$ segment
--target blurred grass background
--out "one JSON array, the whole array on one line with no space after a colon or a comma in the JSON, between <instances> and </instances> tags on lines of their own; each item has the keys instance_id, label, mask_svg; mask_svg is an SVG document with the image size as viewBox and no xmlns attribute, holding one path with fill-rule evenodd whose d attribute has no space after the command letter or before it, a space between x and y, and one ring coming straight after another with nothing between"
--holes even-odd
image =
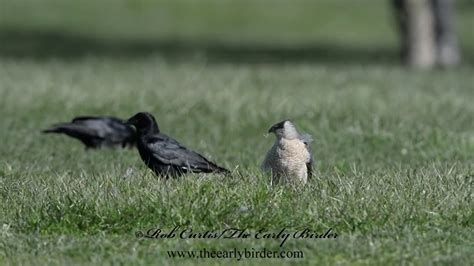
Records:
<instances>
[{"instance_id":1,"label":"blurred grass background","mask_svg":"<svg viewBox=\"0 0 474 266\"><path fill-rule=\"evenodd\" d=\"M337 241L291 241L286 250L304 250L305 260L245 260L250 265L283 264L327 265L379 264L444 264L467 265L473 260L473 225L472 192L474 161L473 48L473 6L471 1L457 1L459 36L464 56L464 64L451 70L415 71L398 64L397 41L388 2L374 0L256 1L123 1L50 1L0 0L0 182L0 264L39 265L90 264L161 265L234 263L227 260L184 260L166 258L166 250L190 250L204 247L222 250L237 247L279 249L275 241L246 240L241 242L136 240L133 232L157 225L169 230L176 225L189 226L198 231L217 230L231 226L256 230L260 228L299 230L308 227L317 231L333 226L341 236ZM149 111L155 114L163 131L222 165L235 171L234 179L216 176L191 175L167 182L156 178L144 165L135 150L103 150L86 153L79 142L64 136L44 136L39 131L53 123L67 121L77 115L111 115L126 118L138 111ZM315 177L304 189L295 191L284 187L271 188L258 166L274 139L263 137L270 125L285 118L292 118L300 130L314 135ZM131 177L124 176L129 168L133 170Z\"/></svg>"},{"instance_id":2,"label":"blurred grass background","mask_svg":"<svg viewBox=\"0 0 474 266\"><path fill-rule=\"evenodd\" d=\"M163 1L141 0L69 1L47 0L43 1L21 0L1 0L0 24L1 53L5 55L20 54L33 56L50 55L78 55L95 52L106 53L115 52L122 55L147 54L154 52L178 56L184 52L203 53L212 59L222 59L260 61L308 60L329 62L378 61L382 59L397 60L398 43L390 1L368 0L353 1L337 0L320 0L316 1L300 0L293 1L243 0ZM457 1L458 29L460 42L466 62L472 62L474 42L472 31L474 24L474 5L469 0Z\"/></svg>"}]
</instances>

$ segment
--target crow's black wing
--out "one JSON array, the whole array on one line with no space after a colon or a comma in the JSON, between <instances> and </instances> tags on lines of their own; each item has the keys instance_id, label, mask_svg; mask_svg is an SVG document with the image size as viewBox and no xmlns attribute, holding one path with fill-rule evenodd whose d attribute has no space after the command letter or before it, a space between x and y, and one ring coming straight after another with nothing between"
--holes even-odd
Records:
<instances>
[{"instance_id":1,"label":"crow's black wing","mask_svg":"<svg viewBox=\"0 0 474 266\"><path fill-rule=\"evenodd\" d=\"M130 126L126 124L120 119L112 117L81 116L75 118L69 123L65 123L55 124L52 128L42 131L45 133L63 133L75 138L77 138L84 142L87 146L110 145L131 143L135 142L135 130Z\"/></svg>"},{"instance_id":2,"label":"crow's black wing","mask_svg":"<svg viewBox=\"0 0 474 266\"><path fill-rule=\"evenodd\" d=\"M101 146L104 141L104 137L98 133L96 129L89 127L80 123L63 123L61 124L57 124L50 128L42 131L45 133L62 133L74 138L78 139L88 148L96 148Z\"/></svg>"},{"instance_id":3,"label":"crow's black wing","mask_svg":"<svg viewBox=\"0 0 474 266\"><path fill-rule=\"evenodd\" d=\"M136 137L135 135L135 131L132 126L128 125L122 120L117 118L111 117L105 117L100 120L108 127L108 131L106 131L106 139L111 142L114 143L120 143L126 141L130 141L134 142Z\"/></svg>"},{"instance_id":4,"label":"crow's black wing","mask_svg":"<svg viewBox=\"0 0 474 266\"><path fill-rule=\"evenodd\" d=\"M146 147L154 158L162 164L176 167L185 171L196 172L228 172L228 170L220 167L209 161L204 157L196 152L188 149L175 140L163 134L158 134L146 139Z\"/></svg>"},{"instance_id":5,"label":"crow's black wing","mask_svg":"<svg viewBox=\"0 0 474 266\"><path fill-rule=\"evenodd\" d=\"M100 128L99 128L82 123L59 123L61 124L56 124L52 127L48 129L43 131L45 133L64 133L75 137L80 136L85 136L90 137L101 138L102 139L104 134L101 134Z\"/></svg>"},{"instance_id":6,"label":"crow's black wing","mask_svg":"<svg viewBox=\"0 0 474 266\"><path fill-rule=\"evenodd\" d=\"M76 120L71 124L79 128L83 131L89 135L96 137L103 138L105 139L114 134L114 129L109 125L109 121L105 119L97 118L93 119L86 119Z\"/></svg>"},{"instance_id":7,"label":"crow's black wing","mask_svg":"<svg viewBox=\"0 0 474 266\"><path fill-rule=\"evenodd\" d=\"M81 117L76 117L72 119L71 123L80 122L78 121L92 120L101 119L100 117L90 116L79 116Z\"/></svg>"}]
</instances>

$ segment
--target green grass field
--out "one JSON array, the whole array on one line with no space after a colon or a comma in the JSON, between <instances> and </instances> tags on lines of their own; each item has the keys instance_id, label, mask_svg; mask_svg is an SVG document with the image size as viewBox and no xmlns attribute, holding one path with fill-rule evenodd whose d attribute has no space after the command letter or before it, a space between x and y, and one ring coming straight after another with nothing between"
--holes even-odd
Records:
<instances>
[{"instance_id":1,"label":"green grass field","mask_svg":"<svg viewBox=\"0 0 474 266\"><path fill-rule=\"evenodd\" d=\"M0 21L0 33L5 44L0 52L0 265L120 264L124 265L231 264L381 265L447 265L470 265L474 259L473 187L474 183L474 83L473 68L469 61L454 70L413 71L395 63L396 39L387 19L382 25L375 22L389 13L384 5L352 4L339 21L332 21L310 31L311 7L323 14L335 10L340 1L303 5L290 9L281 1L267 14L269 23L258 24L256 18L266 10L265 1L235 2L240 11L226 16L220 12L229 6L208 1L203 9L161 1L155 10L174 10L178 17L156 16L166 22L161 30L149 27L154 15L139 13L154 5L152 1L122 1L103 15L110 24L104 24L92 1L81 7L98 13L67 10L56 1L56 11L28 1L3 1L10 9ZM78 141L62 136L41 135L40 130L55 122L66 121L78 115L111 115L126 118L139 111L149 111L155 115L162 131L233 171L233 178L215 175L191 175L175 180L161 181L143 165L136 150L103 150L86 152ZM264 135L272 123L291 117L301 131L312 134L316 173L308 186L298 189L281 186L272 187L258 166L275 139ZM250 238L240 240L136 239L136 232L158 227L169 230L176 226L202 232L235 228L276 232L285 227L290 232L307 228L321 233L332 227L338 239L289 239L281 249L279 240ZM219 250L241 249L303 251L304 259L212 259L169 258L167 250ZM290 46L306 46L324 39L327 34L327 43L337 46L327 57L311 57L311 49L299 53ZM468 33L472 8L468 4L460 13L460 32ZM189 41L200 48L161 49L162 41L181 44ZM302 15L296 26L276 18L288 12ZM463 34L462 44L468 54L472 54L474 38ZM40 35L59 31L58 43ZM387 60L381 60L371 50L388 51ZM335 34L338 25L350 25L354 28ZM140 52L143 43L161 48ZM287 28L273 28L271 21L278 21ZM343 51L338 48L346 39L351 41ZM32 41L19 48L22 37ZM246 28L240 27L239 21L248 21ZM136 23L134 9L142 20ZM278 32L289 32L286 39ZM358 50L362 55L350 55Z\"/></svg>"}]
</instances>

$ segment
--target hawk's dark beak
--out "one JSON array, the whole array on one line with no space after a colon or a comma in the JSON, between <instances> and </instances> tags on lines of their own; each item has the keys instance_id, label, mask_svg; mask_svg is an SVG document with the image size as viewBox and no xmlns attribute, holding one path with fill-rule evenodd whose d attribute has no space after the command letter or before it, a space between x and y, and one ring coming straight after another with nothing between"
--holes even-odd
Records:
<instances>
[{"instance_id":1,"label":"hawk's dark beak","mask_svg":"<svg viewBox=\"0 0 474 266\"><path fill-rule=\"evenodd\" d=\"M268 133L274 133L276 129L276 126L272 126L268 131Z\"/></svg>"}]
</instances>

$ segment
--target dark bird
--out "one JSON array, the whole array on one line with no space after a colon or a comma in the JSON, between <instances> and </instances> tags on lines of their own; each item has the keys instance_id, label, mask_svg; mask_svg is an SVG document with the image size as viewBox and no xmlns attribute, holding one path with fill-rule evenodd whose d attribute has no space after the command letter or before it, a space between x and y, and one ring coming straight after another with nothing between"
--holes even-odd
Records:
<instances>
[{"instance_id":1,"label":"dark bird","mask_svg":"<svg viewBox=\"0 0 474 266\"><path fill-rule=\"evenodd\" d=\"M93 148L120 146L124 147L129 146L134 146L136 139L135 129L120 119L112 117L99 117L85 116L75 118L69 123L61 123L53 125L52 128L41 131L44 133L61 133L80 140L86 147L86 149Z\"/></svg>"},{"instance_id":2,"label":"dark bird","mask_svg":"<svg viewBox=\"0 0 474 266\"><path fill-rule=\"evenodd\" d=\"M179 176L186 173L209 173L213 172L227 174L231 172L211 162L198 153L188 149L172 138L160 132L158 125L154 117L149 113L145 112L141 112L128 119L127 123L135 126L137 133L137 148L142 159L149 168L154 171L156 175L161 176L166 178Z\"/></svg>"}]
</instances>

